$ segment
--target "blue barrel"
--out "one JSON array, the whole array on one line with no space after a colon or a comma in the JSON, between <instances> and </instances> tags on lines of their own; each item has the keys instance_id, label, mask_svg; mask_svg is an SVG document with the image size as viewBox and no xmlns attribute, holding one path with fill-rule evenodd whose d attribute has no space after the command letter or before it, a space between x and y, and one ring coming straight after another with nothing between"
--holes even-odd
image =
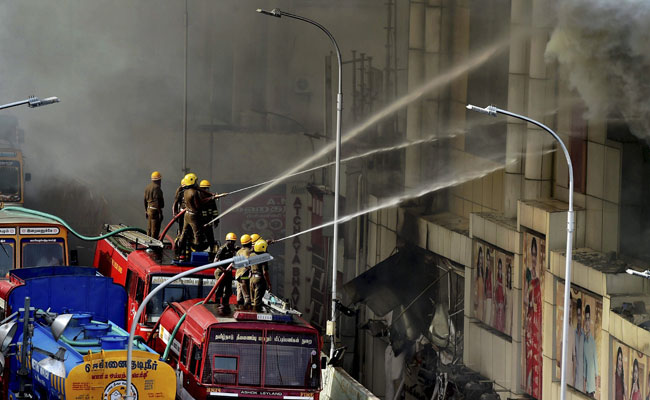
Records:
<instances>
[{"instance_id":1,"label":"blue barrel","mask_svg":"<svg viewBox=\"0 0 650 400\"><path fill-rule=\"evenodd\" d=\"M105 336L100 339L102 349L107 350L116 350L125 349L127 345L128 340L128 336L112 336L108 335L110 336Z\"/></svg>"},{"instance_id":2,"label":"blue barrel","mask_svg":"<svg viewBox=\"0 0 650 400\"><path fill-rule=\"evenodd\" d=\"M84 331L84 335L86 339L96 338L100 338L107 335L111 329L111 325L104 323L92 323L83 327Z\"/></svg>"}]
</instances>

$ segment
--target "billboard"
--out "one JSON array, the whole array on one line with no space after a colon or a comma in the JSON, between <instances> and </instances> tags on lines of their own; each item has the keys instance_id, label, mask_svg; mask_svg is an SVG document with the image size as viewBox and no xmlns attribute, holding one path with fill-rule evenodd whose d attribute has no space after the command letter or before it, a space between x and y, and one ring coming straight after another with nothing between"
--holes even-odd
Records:
<instances>
[{"instance_id":1,"label":"billboard","mask_svg":"<svg viewBox=\"0 0 650 400\"><path fill-rule=\"evenodd\" d=\"M546 267L545 250L545 240L540 236L524 231L523 254L522 294L523 302L522 313L524 350L522 354L523 380L522 384L525 392L537 399L542 399L542 311L543 302L542 295L544 288L544 275Z\"/></svg>"},{"instance_id":2,"label":"billboard","mask_svg":"<svg viewBox=\"0 0 650 400\"><path fill-rule=\"evenodd\" d=\"M645 399L650 397L650 357L633 349L614 339L612 341L611 373L612 375L609 382L610 394L608 398L616 400L638 400Z\"/></svg>"},{"instance_id":3,"label":"billboard","mask_svg":"<svg viewBox=\"0 0 650 400\"><path fill-rule=\"evenodd\" d=\"M601 298L592 295L572 285L570 295L571 306L569 320L568 348L569 356L566 363L567 373L567 384L592 398L599 399L603 398L601 394L601 373L598 366L603 355L599 351L603 337L601 329L602 325L603 304ZM561 379L562 340L563 310L565 284L558 281L556 296L556 334L558 339L555 344L556 360L555 378Z\"/></svg>"},{"instance_id":4,"label":"billboard","mask_svg":"<svg viewBox=\"0 0 650 400\"><path fill-rule=\"evenodd\" d=\"M473 315L482 322L511 337L512 329L512 317L513 307L512 298L513 256L493 246L474 240L473 259L473 278L472 282L474 293Z\"/></svg>"}]
</instances>

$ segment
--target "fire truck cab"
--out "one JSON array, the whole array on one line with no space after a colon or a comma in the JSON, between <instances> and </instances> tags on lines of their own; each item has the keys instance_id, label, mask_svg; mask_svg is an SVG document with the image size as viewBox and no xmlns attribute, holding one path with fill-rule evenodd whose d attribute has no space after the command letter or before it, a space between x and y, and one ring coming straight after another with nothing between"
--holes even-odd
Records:
<instances>
[{"instance_id":1,"label":"fire truck cab","mask_svg":"<svg viewBox=\"0 0 650 400\"><path fill-rule=\"evenodd\" d=\"M289 308L271 294L265 295L265 312L236 311L232 316L222 316L214 303L198 304L198 299L172 303L162 314L149 342L156 351L162 354L169 345L169 362L177 370L177 395L182 399L223 399L235 397L250 399L318 399L321 388L321 364L320 360L321 340L317 330L300 317L300 313Z\"/></svg>"},{"instance_id":2,"label":"fire truck cab","mask_svg":"<svg viewBox=\"0 0 650 400\"><path fill-rule=\"evenodd\" d=\"M130 327L137 310L145 297L156 287L170 278L188 269L210 262L206 253L197 255L190 264L179 265L174 263L171 245L137 232L123 232L97 242L93 264L101 274L112 278L114 282L125 287L128 296L126 314L127 326ZM181 279L167 286L150 301L137 324L136 333L146 339L167 305L175 302L206 297L215 283L214 268ZM117 225L106 226L108 231L113 231L123 226Z\"/></svg>"}]
</instances>

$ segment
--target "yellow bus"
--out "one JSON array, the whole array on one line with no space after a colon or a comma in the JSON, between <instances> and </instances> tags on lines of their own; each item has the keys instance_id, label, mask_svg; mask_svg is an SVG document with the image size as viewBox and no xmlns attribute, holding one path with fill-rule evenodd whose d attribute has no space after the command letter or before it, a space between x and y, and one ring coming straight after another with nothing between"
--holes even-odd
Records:
<instances>
[{"instance_id":1,"label":"yellow bus","mask_svg":"<svg viewBox=\"0 0 650 400\"><path fill-rule=\"evenodd\" d=\"M26 178L23 170L24 168L22 152L16 149L0 149L0 202L15 204L24 204L24 183ZM29 180L29 174L26 179Z\"/></svg>"},{"instance_id":2,"label":"yellow bus","mask_svg":"<svg viewBox=\"0 0 650 400\"><path fill-rule=\"evenodd\" d=\"M35 267L40 266L58 266L69 265L68 249L68 230L60 223L52 219L5 209L0 209L0 277L5 277L10 269Z\"/></svg>"}]
</instances>

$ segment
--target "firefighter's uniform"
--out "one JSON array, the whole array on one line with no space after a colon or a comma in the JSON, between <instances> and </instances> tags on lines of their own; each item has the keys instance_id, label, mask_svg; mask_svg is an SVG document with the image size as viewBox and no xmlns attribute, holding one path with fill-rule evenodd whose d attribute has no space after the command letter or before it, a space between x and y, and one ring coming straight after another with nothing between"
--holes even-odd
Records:
<instances>
[{"instance_id":1,"label":"firefighter's uniform","mask_svg":"<svg viewBox=\"0 0 650 400\"><path fill-rule=\"evenodd\" d=\"M184 199L186 207L186 211L184 217L184 223L182 232L178 241L181 250L187 250L189 241L192 240L193 249L199 249L205 242L203 234L203 229L201 229L201 220L200 216L202 204L200 194L195 185L196 181L195 179L188 179L189 173L185 178L186 182L188 185L184 192Z\"/></svg>"},{"instance_id":2,"label":"firefighter's uniform","mask_svg":"<svg viewBox=\"0 0 650 400\"><path fill-rule=\"evenodd\" d=\"M151 183L145 188L144 197L144 204L147 220L148 220L147 235L154 238L158 239L161 224L163 216L164 201L163 194L161 187L161 175L158 171L154 171L151 175Z\"/></svg>"},{"instance_id":3,"label":"firefighter's uniform","mask_svg":"<svg viewBox=\"0 0 650 400\"><path fill-rule=\"evenodd\" d=\"M173 216L177 215L181 210L185 208L184 197L184 191L186 186L184 177L181 181L181 185L177 189L174 196L174 202L172 208ZM178 236L182 232L183 222L183 218L180 218L177 220L178 224Z\"/></svg>"},{"instance_id":4,"label":"firefighter's uniform","mask_svg":"<svg viewBox=\"0 0 650 400\"><path fill-rule=\"evenodd\" d=\"M218 225L219 221L218 220L213 224L205 225L218 216L217 204L213 194L209 192L210 182L204 179L200 184L200 190L202 202L202 207L201 216L202 224L208 245L208 251L216 251L215 248L214 228Z\"/></svg>"},{"instance_id":5,"label":"firefighter's uniform","mask_svg":"<svg viewBox=\"0 0 650 400\"><path fill-rule=\"evenodd\" d=\"M225 272L225 276L221 283L217 288L215 294L215 298L217 303L221 304L229 309L229 300L232 293L232 272L226 270L227 266L223 266L215 268L215 279L219 279ZM219 248L215 257L214 262L225 260L234 257L239 248L235 244L236 236L233 232L226 235L226 244L225 244Z\"/></svg>"},{"instance_id":6,"label":"firefighter's uniform","mask_svg":"<svg viewBox=\"0 0 650 400\"><path fill-rule=\"evenodd\" d=\"M251 307L250 284L251 271L249 266L237 269L235 277L237 284L237 303L245 309ZM252 243L249 235L243 235L241 239L242 247L237 253L238 256L243 256L248 258L252 252Z\"/></svg>"},{"instance_id":7,"label":"firefighter's uniform","mask_svg":"<svg viewBox=\"0 0 650 400\"><path fill-rule=\"evenodd\" d=\"M270 290L271 286L268 271L268 262L263 263L250 266L251 272L250 285L250 289L253 309L258 312L262 312L262 300L267 289ZM258 240L254 246L254 255L265 253L267 248L267 243L263 240Z\"/></svg>"}]
</instances>

